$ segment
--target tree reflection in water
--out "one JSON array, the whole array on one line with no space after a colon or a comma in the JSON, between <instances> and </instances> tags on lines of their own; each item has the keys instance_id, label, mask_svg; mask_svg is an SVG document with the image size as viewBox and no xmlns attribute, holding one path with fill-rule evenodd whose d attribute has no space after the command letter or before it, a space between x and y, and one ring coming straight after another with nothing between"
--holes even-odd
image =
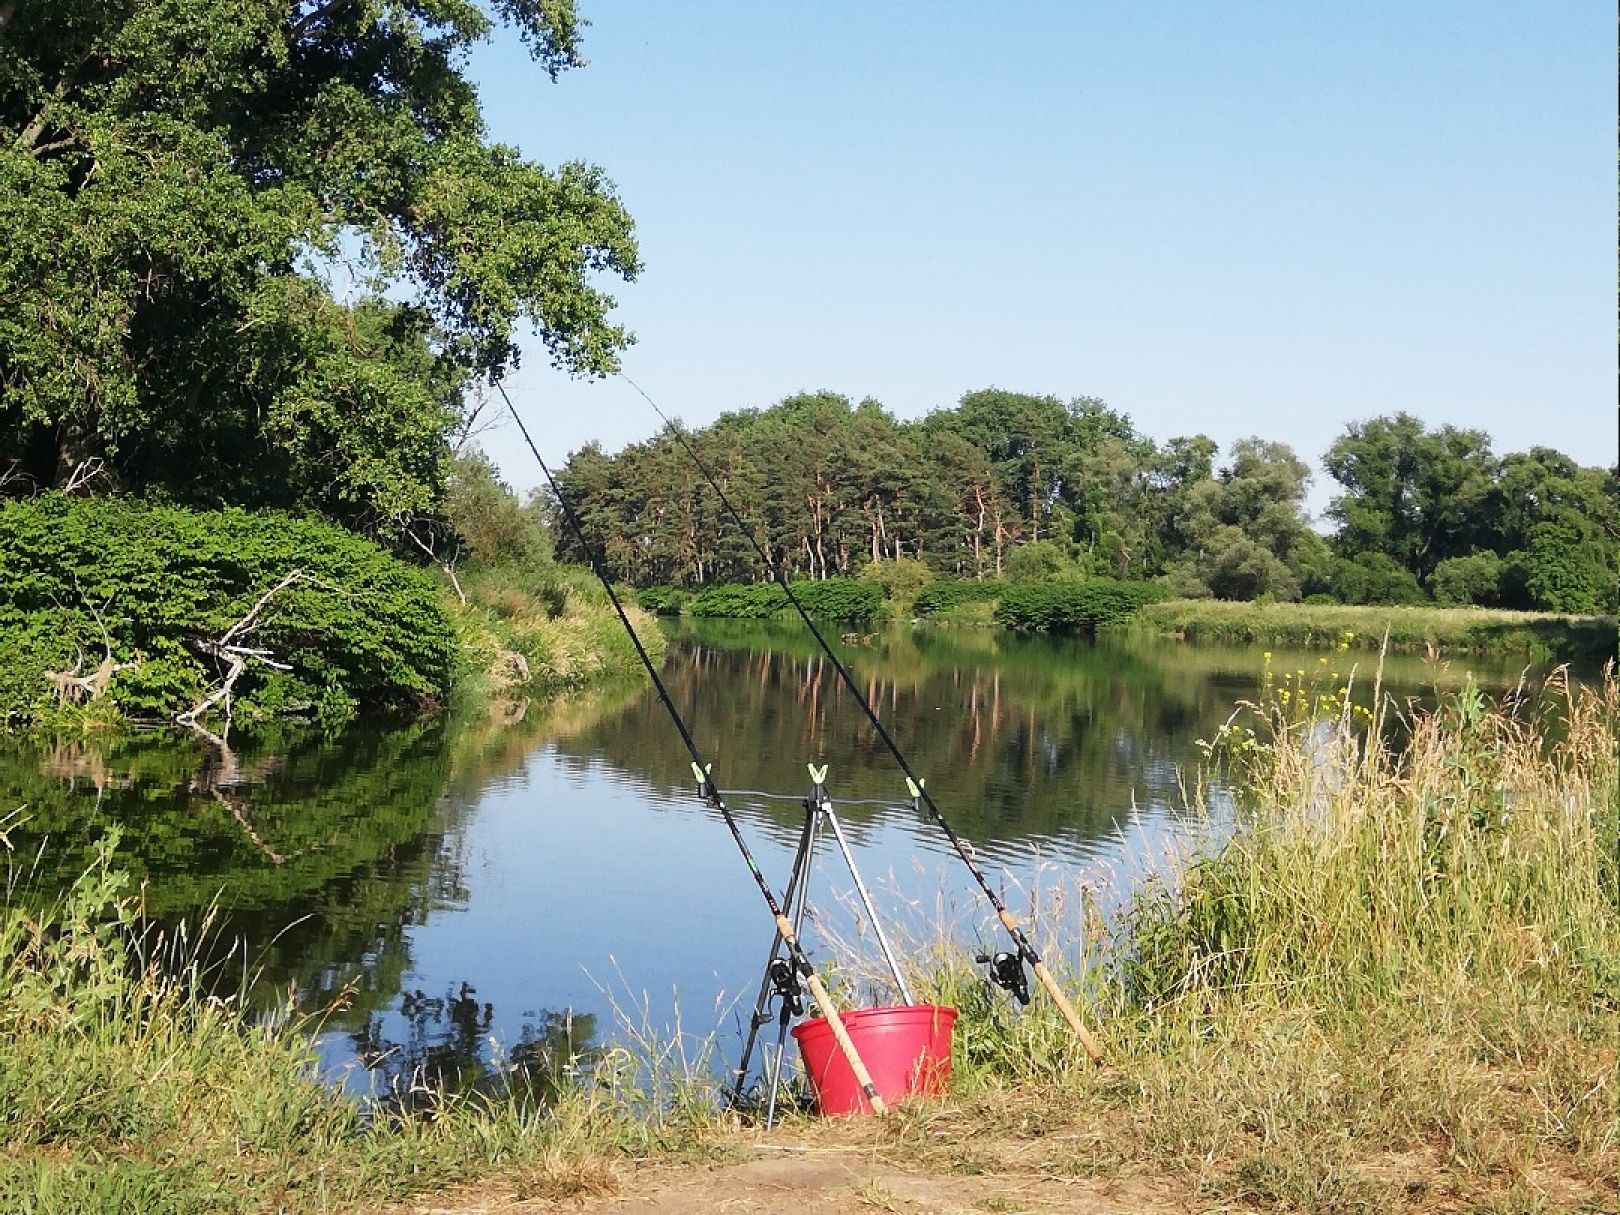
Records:
<instances>
[{"instance_id":1,"label":"tree reflection in water","mask_svg":"<svg viewBox=\"0 0 1620 1215\"><path fill-rule=\"evenodd\" d=\"M433 997L420 988L403 991L396 1013L372 1013L348 1035L355 1058L366 1071L385 1111L420 1112L431 1109L440 1096L475 1096L534 1104L547 1103L589 1071L601 1055L594 1014L547 1010L525 1014L517 1041L509 1044L498 1042L491 1032L495 1019L493 1004L479 1001L476 988L464 981Z\"/></svg>"}]
</instances>

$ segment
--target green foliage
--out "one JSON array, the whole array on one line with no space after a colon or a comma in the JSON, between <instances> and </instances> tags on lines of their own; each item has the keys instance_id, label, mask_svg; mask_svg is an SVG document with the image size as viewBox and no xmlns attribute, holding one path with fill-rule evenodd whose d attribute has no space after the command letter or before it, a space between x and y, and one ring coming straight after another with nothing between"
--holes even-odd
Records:
<instances>
[{"instance_id":1,"label":"green foliage","mask_svg":"<svg viewBox=\"0 0 1620 1215\"><path fill-rule=\"evenodd\" d=\"M1615 616L1577 618L1475 608L1463 609L1434 606L1314 604L1257 604L1180 600L1146 606L1136 618L1141 627L1199 642L1313 649L1344 646L1377 651L1386 643L1391 651L1520 655L1535 659L1602 663L1614 657L1619 639Z\"/></svg>"},{"instance_id":2,"label":"green foliage","mask_svg":"<svg viewBox=\"0 0 1620 1215\"><path fill-rule=\"evenodd\" d=\"M927 617L942 613L960 605L972 603L991 603L1000 598L1007 584L1000 580L942 579L929 583L919 591L913 606L914 615Z\"/></svg>"},{"instance_id":3,"label":"green foliage","mask_svg":"<svg viewBox=\"0 0 1620 1215\"><path fill-rule=\"evenodd\" d=\"M512 27L550 75L581 62L572 0L433 4L273 4L260 0L129 0L123 3L8 6L0 48L0 260L0 468L39 488L102 471L115 489L201 505L238 504L312 510L388 535L437 508L448 436L460 421L462 388L513 364L519 326L535 328L556 363L578 373L610 372L630 336L607 319L613 301L597 283L603 274L631 278L639 270L631 222L599 168L575 162L547 170L488 140L466 56L500 26Z\"/></svg>"},{"instance_id":4,"label":"green foliage","mask_svg":"<svg viewBox=\"0 0 1620 1215\"><path fill-rule=\"evenodd\" d=\"M1347 602L1413 602L1412 584L1427 586L1437 599L1526 609L1589 613L1614 611L1620 579L1620 485L1614 470L1581 467L1568 457L1543 447L1495 458L1486 434L1443 426L1430 433L1419 420L1405 413L1352 425L1328 451L1323 464L1345 488L1329 512L1341 524L1333 545L1340 558L1366 566L1372 573L1364 579L1336 563L1333 590ZM1502 561L1498 582L1490 583L1488 554ZM1389 573L1390 565L1411 576L1411 585Z\"/></svg>"},{"instance_id":5,"label":"green foliage","mask_svg":"<svg viewBox=\"0 0 1620 1215\"><path fill-rule=\"evenodd\" d=\"M540 571L552 562L552 540L538 507L522 505L483 452L459 454L451 460L444 498L444 511L450 534L459 539L465 560L472 565L495 565Z\"/></svg>"},{"instance_id":6,"label":"green foliage","mask_svg":"<svg viewBox=\"0 0 1620 1215\"><path fill-rule=\"evenodd\" d=\"M876 618L882 605L882 588L877 583L851 578L831 578L820 581L802 581L793 584L794 593L812 618L855 624L868 624Z\"/></svg>"},{"instance_id":7,"label":"green foliage","mask_svg":"<svg viewBox=\"0 0 1620 1215\"><path fill-rule=\"evenodd\" d=\"M883 597L905 608L913 601L920 590L935 577L925 561L911 557L898 557L868 563L862 567L857 576L878 586Z\"/></svg>"},{"instance_id":8,"label":"green foliage","mask_svg":"<svg viewBox=\"0 0 1620 1215\"><path fill-rule=\"evenodd\" d=\"M293 713L343 718L359 708L409 707L439 698L448 686L454 639L431 579L357 536L313 520L232 510L201 512L116 499L74 499L50 495L0 506L0 709L12 722L50 711L46 669L87 672L105 658L121 665L106 687L107 702L129 716L171 718L224 676L227 659L216 650L222 636L253 651L234 689L237 718Z\"/></svg>"},{"instance_id":9,"label":"green foliage","mask_svg":"<svg viewBox=\"0 0 1620 1215\"><path fill-rule=\"evenodd\" d=\"M677 616L687 609L692 599L691 593L681 588L666 585L641 588L636 593L636 599L642 609L661 616Z\"/></svg>"},{"instance_id":10,"label":"green foliage","mask_svg":"<svg viewBox=\"0 0 1620 1215\"><path fill-rule=\"evenodd\" d=\"M795 595L813 618L860 624L875 619L882 605L882 590L877 584L852 578L831 578L819 581L801 580L791 584ZM734 619L769 619L792 609L779 584L771 582L747 584L722 583L705 587L693 597L687 610L692 616Z\"/></svg>"},{"instance_id":11,"label":"green foliage","mask_svg":"<svg viewBox=\"0 0 1620 1215\"><path fill-rule=\"evenodd\" d=\"M774 582L745 584L723 583L706 586L692 599L689 610L693 616L733 619L763 619L773 617L790 606L780 587Z\"/></svg>"},{"instance_id":12,"label":"green foliage","mask_svg":"<svg viewBox=\"0 0 1620 1215\"><path fill-rule=\"evenodd\" d=\"M1620 484L1611 472L1585 468L1545 448L1496 460L1483 434L1444 429L1433 435L1405 416L1359 424L1332 447L1325 466L1346 487L1332 507L1341 527L1331 543L1314 530L1304 506L1311 471L1287 446L1253 437L1237 441L1218 468L1218 447L1205 436L1177 437L1158 447L1099 402L986 390L914 423L896 420L876 403L821 393L792 396L769 409L735 412L690 437L776 566L794 576L814 578L869 570L899 604L922 578L915 568L900 584L883 571L904 561L944 578L1047 582L1103 576L1167 580L1182 597L1293 602L1308 594L1350 603L1419 603L1437 595L1483 594L1484 558L1467 567L1446 565L1442 591L1432 585L1444 562L1492 552L1504 561L1501 607L1609 612L1620 592ZM563 472L564 490L605 545L613 572L637 585L699 585L766 577L767 571L673 439L664 436L608 456L594 446L576 454ZM939 610L924 596L918 615Z\"/></svg>"},{"instance_id":13,"label":"green foliage","mask_svg":"<svg viewBox=\"0 0 1620 1215\"><path fill-rule=\"evenodd\" d=\"M1119 582L1101 579L1079 583L1009 584L998 602L994 617L997 625L1021 631L1058 632L1095 631L1098 627L1123 623L1144 605L1168 599L1171 591L1161 585L1138 582Z\"/></svg>"},{"instance_id":14,"label":"green foliage","mask_svg":"<svg viewBox=\"0 0 1620 1215\"><path fill-rule=\"evenodd\" d=\"M1510 585L1521 588L1531 604L1552 611L1583 614L1614 610L1616 601L1616 582L1612 570L1606 569L1600 541L1583 535L1581 529L1556 523L1543 523L1531 528L1528 548L1510 556Z\"/></svg>"},{"instance_id":15,"label":"green foliage","mask_svg":"<svg viewBox=\"0 0 1620 1215\"><path fill-rule=\"evenodd\" d=\"M1011 583L1038 583L1078 577L1080 570L1060 545L1048 540L1042 540L1021 545L1009 554L1004 564L1004 578Z\"/></svg>"},{"instance_id":16,"label":"green foliage","mask_svg":"<svg viewBox=\"0 0 1620 1215\"><path fill-rule=\"evenodd\" d=\"M1419 604L1427 599L1415 576L1384 553L1367 551L1351 559L1336 557L1330 562L1328 575L1330 591L1339 602L1347 604Z\"/></svg>"},{"instance_id":17,"label":"green foliage","mask_svg":"<svg viewBox=\"0 0 1620 1215\"><path fill-rule=\"evenodd\" d=\"M1431 588L1436 602L1449 605L1466 605L1495 606L1501 602L1505 562L1494 552L1486 551L1459 557L1448 558L1438 563L1431 581Z\"/></svg>"}]
</instances>

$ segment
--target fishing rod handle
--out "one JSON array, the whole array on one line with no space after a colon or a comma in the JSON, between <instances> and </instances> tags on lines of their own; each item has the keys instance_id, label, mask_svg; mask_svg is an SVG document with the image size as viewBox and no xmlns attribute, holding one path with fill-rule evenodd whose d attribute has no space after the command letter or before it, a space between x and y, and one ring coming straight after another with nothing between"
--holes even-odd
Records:
<instances>
[{"instance_id":1,"label":"fishing rod handle","mask_svg":"<svg viewBox=\"0 0 1620 1215\"><path fill-rule=\"evenodd\" d=\"M879 1094L869 1072L861 1058L836 1007L817 974L813 970L803 977L812 997L832 1032L841 1052L866 1096L874 1112L881 1115L888 1113L888 1107Z\"/></svg>"},{"instance_id":2,"label":"fishing rod handle","mask_svg":"<svg viewBox=\"0 0 1620 1215\"><path fill-rule=\"evenodd\" d=\"M1073 1005L1061 988L1047 966L1031 949L1015 916L1004 906L998 912L1000 921L1027 957L1032 956L1034 973L1059 1009L1062 1015L1093 1061L1099 1063L1103 1062L1103 1052L1095 1037L1088 1031Z\"/></svg>"},{"instance_id":3,"label":"fishing rod handle","mask_svg":"<svg viewBox=\"0 0 1620 1215\"><path fill-rule=\"evenodd\" d=\"M1103 1049L1084 1025L1072 1003L1056 982L1055 978L1043 961L1036 961L1033 966L1034 972L1093 1061L1100 1064L1104 1061Z\"/></svg>"}]
</instances>

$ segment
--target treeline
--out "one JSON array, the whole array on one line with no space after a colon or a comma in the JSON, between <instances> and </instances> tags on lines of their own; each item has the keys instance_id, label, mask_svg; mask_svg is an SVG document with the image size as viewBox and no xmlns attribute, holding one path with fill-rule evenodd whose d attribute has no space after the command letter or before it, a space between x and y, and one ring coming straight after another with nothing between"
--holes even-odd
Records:
<instances>
[{"instance_id":1,"label":"treeline","mask_svg":"<svg viewBox=\"0 0 1620 1215\"><path fill-rule=\"evenodd\" d=\"M790 578L821 580L900 558L920 560L938 577L1038 582L1097 577L1158 581L1180 596L1368 603L1439 602L1580 613L1616 611L1620 489L1614 470L1584 467L1551 448L1497 457L1485 432L1444 426L1432 431L1406 413L1350 425L1324 456L1323 467L1341 488L1329 511L1333 535L1317 533L1304 507L1311 469L1286 445L1251 437L1234 443L1221 462L1216 442L1200 434L1156 443L1096 398L1060 399L991 389L966 394L957 406L911 421L898 421L877 402L824 393L795 395L768 409L731 412L689 436L765 549ZM638 585L695 586L766 578L764 566L673 437L662 435L609 456L594 443L573 455L559 480L617 577Z\"/></svg>"}]
</instances>

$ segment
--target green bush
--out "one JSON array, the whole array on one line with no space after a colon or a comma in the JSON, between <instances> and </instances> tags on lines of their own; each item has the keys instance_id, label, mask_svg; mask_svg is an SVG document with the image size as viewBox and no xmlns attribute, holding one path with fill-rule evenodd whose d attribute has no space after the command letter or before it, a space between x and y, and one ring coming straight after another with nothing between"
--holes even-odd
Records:
<instances>
[{"instance_id":1,"label":"green bush","mask_svg":"<svg viewBox=\"0 0 1620 1215\"><path fill-rule=\"evenodd\" d=\"M882 589L878 584L851 578L836 577L818 581L794 581L793 592L813 618L859 624L875 619L882 605ZM781 587L774 583L735 584L723 583L706 586L692 599L688 610L692 616L737 619L766 619L792 609Z\"/></svg>"},{"instance_id":2,"label":"green bush","mask_svg":"<svg viewBox=\"0 0 1620 1215\"><path fill-rule=\"evenodd\" d=\"M1356 605L1377 604L1419 604L1426 601L1426 597L1415 576L1384 553L1368 552L1352 558L1335 558L1331 565L1329 590L1340 603Z\"/></svg>"},{"instance_id":3,"label":"green bush","mask_svg":"<svg viewBox=\"0 0 1620 1215\"><path fill-rule=\"evenodd\" d=\"M927 584L918 594L913 606L913 613L920 617L932 616L963 604L993 602L999 599L1005 590L1006 584L1000 580L940 579Z\"/></svg>"},{"instance_id":4,"label":"green bush","mask_svg":"<svg viewBox=\"0 0 1620 1215\"><path fill-rule=\"evenodd\" d=\"M661 616L676 616L682 614L692 599L691 593L681 588L665 585L642 588L636 591L637 602L645 610Z\"/></svg>"},{"instance_id":5,"label":"green bush","mask_svg":"<svg viewBox=\"0 0 1620 1215\"><path fill-rule=\"evenodd\" d=\"M1430 587L1436 602L1448 605L1468 605L1495 606L1500 603L1504 564L1502 558L1494 552L1484 551L1465 556L1447 559L1438 563L1432 576Z\"/></svg>"},{"instance_id":6,"label":"green bush","mask_svg":"<svg viewBox=\"0 0 1620 1215\"><path fill-rule=\"evenodd\" d=\"M135 718L171 718L196 702L225 672L227 660L209 649L237 625L230 642L254 651L235 685L233 710L237 719L287 714L345 717L359 709L414 706L441 696L448 687L455 642L451 625L439 604L434 579L356 535L314 520L239 510L199 511L119 499L77 499L48 495L0 506L0 715L13 722L34 720L56 708L46 670L88 674L105 661L117 665L96 705Z\"/></svg>"},{"instance_id":7,"label":"green bush","mask_svg":"<svg viewBox=\"0 0 1620 1215\"><path fill-rule=\"evenodd\" d=\"M914 599L919 590L933 579L934 575L926 562L914 557L897 557L868 563L859 570L858 578L881 586L883 597L903 606Z\"/></svg>"},{"instance_id":8,"label":"green bush","mask_svg":"<svg viewBox=\"0 0 1620 1215\"><path fill-rule=\"evenodd\" d=\"M1049 540L1042 540L1022 544L1008 554L1005 563L1006 578L1013 583L1045 582L1076 577L1080 569L1061 545Z\"/></svg>"},{"instance_id":9,"label":"green bush","mask_svg":"<svg viewBox=\"0 0 1620 1215\"><path fill-rule=\"evenodd\" d=\"M836 577L818 581L802 581L793 583L794 593L812 618L856 624L868 624L877 617L882 605L882 588L878 583L849 578Z\"/></svg>"},{"instance_id":10,"label":"green bush","mask_svg":"<svg viewBox=\"0 0 1620 1215\"><path fill-rule=\"evenodd\" d=\"M772 617L789 606L787 599L779 586L774 583L720 583L704 587L692 600L689 610L693 616L735 619L763 619Z\"/></svg>"},{"instance_id":11,"label":"green bush","mask_svg":"<svg viewBox=\"0 0 1620 1215\"><path fill-rule=\"evenodd\" d=\"M1098 579L1080 583L1058 583L1015 585L1006 588L995 610L994 622L1003 627L1021 631L1065 632L1093 631L1098 627L1123 622L1144 605L1169 599L1169 589L1156 584Z\"/></svg>"}]
</instances>

